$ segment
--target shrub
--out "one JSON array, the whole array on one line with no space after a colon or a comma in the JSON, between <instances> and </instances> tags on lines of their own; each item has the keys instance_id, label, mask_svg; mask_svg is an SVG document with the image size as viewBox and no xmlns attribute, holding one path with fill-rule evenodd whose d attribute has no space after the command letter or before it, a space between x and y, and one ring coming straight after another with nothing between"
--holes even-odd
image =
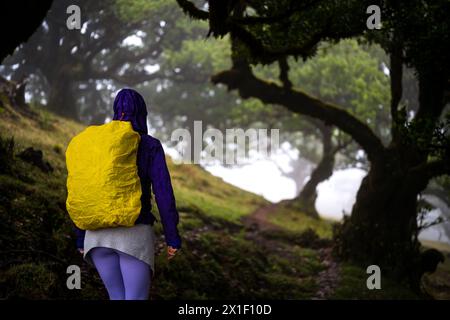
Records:
<instances>
[{"instance_id":1,"label":"shrub","mask_svg":"<svg viewBox=\"0 0 450 320\"><path fill-rule=\"evenodd\" d=\"M57 281L57 276L47 268L47 266L43 264L26 263L17 265L10 268L1 276L0 281L1 287L6 291L1 293L3 298L35 299L49 299ZM7 293L7 297L3 295Z\"/></svg>"}]
</instances>

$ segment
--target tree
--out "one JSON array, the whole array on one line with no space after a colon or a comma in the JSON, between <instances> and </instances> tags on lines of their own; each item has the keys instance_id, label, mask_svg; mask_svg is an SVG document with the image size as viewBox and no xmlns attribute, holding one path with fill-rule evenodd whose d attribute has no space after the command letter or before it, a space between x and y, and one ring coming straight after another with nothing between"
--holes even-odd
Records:
<instances>
[{"instance_id":1,"label":"tree","mask_svg":"<svg viewBox=\"0 0 450 320\"><path fill-rule=\"evenodd\" d=\"M157 79L161 74L147 72L147 65L155 65L165 47L174 48L174 38L179 37L183 31L164 21L176 22L176 16L182 15L174 3L160 2L152 2L150 7L143 7L146 1L136 0L131 1L112 0L90 1L78 1L81 10L82 30L69 30L66 26L67 15L66 10L74 1L61 0L54 2L44 22L28 41L20 46L14 55L4 61L5 74L11 74L13 81L26 77L31 77L29 88L38 98L42 92L46 92L47 108L61 115L90 122L103 122L110 110L111 91L117 86L134 86ZM130 36L137 38L142 42L142 46L136 45L127 45L123 42ZM144 18L144 14L153 15L152 19ZM103 86L111 89L102 92Z\"/></svg>"},{"instance_id":2,"label":"tree","mask_svg":"<svg viewBox=\"0 0 450 320\"><path fill-rule=\"evenodd\" d=\"M0 63L7 55L11 55L18 45L27 40L41 23L50 7L52 2L51 0L36 1L30 0L21 0L19 1L4 1L0 6L0 10L5 13L0 22L0 29L2 33L2 45L0 49Z\"/></svg>"},{"instance_id":3,"label":"tree","mask_svg":"<svg viewBox=\"0 0 450 320\"><path fill-rule=\"evenodd\" d=\"M228 94L221 88L205 84L209 75L229 66L229 48L226 42L221 40L212 41L184 39L179 50L165 50L166 59L161 66L162 73L172 75L164 85L154 83L148 96L153 97L153 107L163 118L164 128L158 128L158 132L169 129L168 123L174 123L174 127L185 126L192 131L193 121L201 118L204 124L223 129L232 126L281 128L282 141L287 141L300 150L302 156L317 165L306 184L297 170L285 174L296 181L301 192L292 204L312 216L318 217L315 207L317 185L331 176L335 163L334 158L339 151L349 158L348 164L355 165L358 147L349 145L351 140L339 131L314 118L297 116L290 111L277 106L265 105L256 99L247 99L243 101L233 94ZM388 116L387 107L388 79L380 70L380 65L385 57L377 53L380 49L376 50L358 45L355 41L348 41L337 45L325 44L316 58L303 64L291 64L290 77L294 82L301 82L305 88L330 101L339 101L348 110L353 113L357 112L363 120L371 124L383 139ZM276 81L278 69L274 66L266 69L258 68L255 72ZM322 150L317 146L320 142L323 146ZM370 86L374 89L368 92ZM313 144L307 141L313 139ZM292 162L293 167L298 166Z\"/></svg>"},{"instance_id":4,"label":"tree","mask_svg":"<svg viewBox=\"0 0 450 320\"><path fill-rule=\"evenodd\" d=\"M347 40L335 45L326 42L314 57L298 65L290 60L289 78L292 83L301 83L304 90L323 100L339 104L349 112L372 128L379 138L384 142L390 138L387 128L389 122L388 103L388 79L380 68L386 57L380 53L381 49L374 46L361 46L354 40ZM335 158L338 153L345 157L347 161L339 161L338 166L342 167L358 165L363 168L365 160L357 157L359 147L352 143L352 139L341 131L314 118L309 118L309 122L313 124L319 132L318 136L322 144L322 154L320 160L296 200L302 210L314 215L315 210L314 204L317 197L316 190L318 184L330 177L335 166Z\"/></svg>"},{"instance_id":5,"label":"tree","mask_svg":"<svg viewBox=\"0 0 450 320\"><path fill-rule=\"evenodd\" d=\"M409 279L412 286L418 288L421 275L420 265L423 261L419 252L420 245L417 239L417 196L425 188L431 178L450 173L449 149L448 139L444 139L441 133L448 129L448 123L441 124L440 120L445 106L448 101L450 64L445 54L449 41L449 22L445 15L450 5L447 1L316 1L299 2L295 1L208 1L208 11L198 8L189 0L177 0L180 6L192 17L209 21L211 35L218 37L231 34L233 67L212 77L212 82L226 84L229 89L236 89L243 98L256 97L266 103L282 105L294 112L316 118L335 126L352 137L364 150L370 163L370 171L361 184L350 218L345 221L340 232L337 236L339 253L344 257L364 265L377 264L387 273L400 279ZM299 89L295 89L262 80L253 74L250 64L269 64L289 56L307 59L316 53L317 45L323 41L338 41L345 38L363 36L381 45L390 56L391 114L391 141L385 146L370 127L337 105L316 98ZM398 108L403 93L401 84L403 65L407 65L415 70L419 84L418 112L408 114L407 108ZM376 3L382 8L383 28L372 33L366 29L365 8Z\"/></svg>"}]
</instances>

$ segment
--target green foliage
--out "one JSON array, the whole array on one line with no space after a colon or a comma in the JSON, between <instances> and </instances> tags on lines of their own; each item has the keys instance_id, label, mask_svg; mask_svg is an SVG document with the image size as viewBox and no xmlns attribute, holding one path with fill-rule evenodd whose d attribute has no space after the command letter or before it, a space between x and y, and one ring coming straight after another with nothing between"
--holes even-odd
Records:
<instances>
[{"instance_id":1,"label":"green foliage","mask_svg":"<svg viewBox=\"0 0 450 320\"><path fill-rule=\"evenodd\" d=\"M154 0L150 1L142 0L115 0L115 8L118 16L122 21L127 22L136 22L141 20L146 19L150 16L155 15L163 11L167 11L168 9L177 10L175 0Z\"/></svg>"},{"instance_id":2,"label":"green foliage","mask_svg":"<svg viewBox=\"0 0 450 320\"><path fill-rule=\"evenodd\" d=\"M394 281L382 275L381 286L381 290L369 290L366 285L368 274L361 268L347 263L343 263L341 269L341 279L340 284L331 298L334 299L350 299L373 300L393 299L396 300L418 300L420 297L411 292L412 291L405 286L400 285Z\"/></svg>"},{"instance_id":3,"label":"green foliage","mask_svg":"<svg viewBox=\"0 0 450 320\"><path fill-rule=\"evenodd\" d=\"M365 26L363 19L354 19L354 12L365 12L367 5L362 1L341 1L337 2L327 1L318 5L308 5L298 2L286 0L281 1L267 0L251 4L251 17L269 17L269 23L253 23L243 24L238 26L251 34L244 37L244 31L237 30L236 34L246 40L246 49L241 47L237 54L249 54L249 60L254 63L270 64L288 52L297 59L301 58L306 59L311 57L316 53L317 45L310 39L316 37L320 30L325 30L328 40L340 40L343 35L350 35L364 30ZM303 48L298 51L293 48ZM211 20L215 19L214 15Z\"/></svg>"},{"instance_id":4,"label":"green foliage","mask_svg":"<svg viewBox=\"0 0 450 320\"><path fill-rule=\"evenodd\" d=\"M15 265L2 274L0 274L0 286L2 289L0 292L1 297L10 299L17 298L24 298L34 300L34 299L38 300L47 299L52 296L52 292L57 284L58 279L54 272L51 271L45 264L39 263L25 263L23 264Z\"/></svg>"},{"instance_id":5,"label":"green foliage","mask_svg":"<svg viewBox=\"0 0 450 320\"><path fill-rule=\"evenodd\" d=\"M389 77L384 74L381 68L382 63L386 64L388 59L379 46L370 46L359 44L357 40L348 39L335 44L327 42L322 44L319 48L316 55L304 62L296 62L294 58L289 58L289 77L294 86L307 93L324 101L329 102L343 108L373 129L384 141L388 141L390 137L389 129L390 125L389 112L390 94ZM299 115L292 117L290 112L286 112L281 125L288 130L300 129L310 131L307 121L303 121ZM276 64L268 66L252 68L256 76L280 83L278 78L279 68Z\"/></svg>"},{"instance_id":6,"label":"green foliage","mask_svg":"<svg viewBox=\"0 0 450 320\"><path fill-rule=\"evenodd\" d=\"M450 159L450 112L447 112L442 118L442 120L435 121L428 118L411 121L407 119L404 108L399 113L399 118L396 124L397 129L401 138L402 143L408 148L414 149L420 154L428 154L430 159Z\"/></svg>"},{"instance_id":7,"label":"green foliage","mask_svg":"<svg viewBox=\"0 0 450 320\"><path fill-rule=\"evenodd\" d=\"M438 0L412 1L404 0L395 2L384 1L382 6L383 14L382 22L383 28L377 32L372 32L365 34L370 40L381 44L387 52L392 52L396 45L401 45L405 62L408 66L412 67L421 74L425 76L439 76L436 72L440 73L448 79L448 75L450 71L450 64L445 53L449 42L450 32L450 24L446 14L450 9L450 3L446 0Z\"/></svg>"},{"instance_id":8,"label":"green foliage","mask_svg":"<svg viewBox=\"0 0 450 320\"><path fill-rule=\"evenodd\" d=\"M250 62L268 64L287 56L310 58L316 53L317 45L322 41L338 41L351 37L363 36L382 45L385 50L390 52L398 45L402 45L405 61L421 72L431 74L431 70L439 70L448 75L450 65L444 54L448 42L450 26L445 14L449 10L450 4L445 0L409 1L364 1L358 0L330 1L308 4L296 1L263 0L246 4L242 7L230 1L208 1L210 11L209 20L214 37L221 37L232 30L241 43L245 43L245 50L238 50L237 55L249 53ZM378 4L382 11L382 28L374 32L367 32L365 13L368 5ZM187 11L191 16L195 16L195 7ZM232 19L233 23L225 24L226 19ZM221 16L213 13L222 12ZM241 19L234 19L237 15Z\"/></svg>"},{"instance_id":9,"label":"green foliage","mask_svg":"<svg viewBox=\"0 0 450 320\"><path fill-rule=\"evenodd\" d=\"M215 40L205 39L184 39L179 50L165 50L164 54L166 58L167 67L172 69L177 68L183 68L183 74L188 75L194 75L197 71L207 76L211 75L211 74L230 67L231 65L229 58L230 45L229 45L228 37L224 39ZM187 68L191 67L192 71Z\"/></svg>"},{"instance_id":10,"label":"green foliage","mask_svg":"<svg viewBox=\"0 0 450 320\"><path fill-rule=\"evenodd\" d=\"M294 83L298 83L305 91L325 101L331 102L343 107L373 127L378 124L376 116L383 108L387 113L389 102L389 78L381 70L381 63L387 60L385 56L378 60L376 56L377 47L366 47L359 45L356 40L345 40L336 45L323 45L316 56L299 68L292 69L291 78Z\"/></svg>"}]
</instances>

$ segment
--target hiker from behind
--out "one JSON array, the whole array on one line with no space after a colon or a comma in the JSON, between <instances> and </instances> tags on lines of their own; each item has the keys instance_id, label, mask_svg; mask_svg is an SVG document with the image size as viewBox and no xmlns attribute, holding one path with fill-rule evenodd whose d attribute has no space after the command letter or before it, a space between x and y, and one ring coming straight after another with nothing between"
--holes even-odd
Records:
<instances>
[{"instance_id":1,"label":"hiker from behind","mask_svg":"<svg viewBox=\"0 0 450 320\"><path fill-rule=\"evenodd\" d=\"M106 288L111 300L139 300L148 299L150 286L154 274L155 236L153 225L157 220L151 210L151 191L153 191L160 215L167 247L167 258L172 259L181 247L181 241L177 227L179 219L169 173L161 142L147 133L147 110L143 97L133 89L122 89L117 95L114 102L114 116L112 121L104 125L88 127L72 139L66 151L66 161L68 173L67 184L68 195L66 203L67 210L76 227L77 239L77 247L87 262L96 268Z\"/></svg>"}]
</instances>

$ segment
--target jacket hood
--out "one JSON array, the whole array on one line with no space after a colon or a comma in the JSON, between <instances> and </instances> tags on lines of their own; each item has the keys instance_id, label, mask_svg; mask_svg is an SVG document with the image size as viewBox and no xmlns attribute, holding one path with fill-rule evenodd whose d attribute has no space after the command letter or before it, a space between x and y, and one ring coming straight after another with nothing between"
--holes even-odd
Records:
<instances>
[{"instance_id":1,"label":"jacket hood","mask_svg":"<svg viewBox=\"0 0 450 320\"><path fill-rule=\"evenodd\" d=\"M145 102L142 96L136 91L132 89L125 88L119 91L116 96L114 102L113 108L114 112L113 120L130 121L134 130L141 134L148 134L147 123L147 110Z\"/></svg>"}]
</instances>

